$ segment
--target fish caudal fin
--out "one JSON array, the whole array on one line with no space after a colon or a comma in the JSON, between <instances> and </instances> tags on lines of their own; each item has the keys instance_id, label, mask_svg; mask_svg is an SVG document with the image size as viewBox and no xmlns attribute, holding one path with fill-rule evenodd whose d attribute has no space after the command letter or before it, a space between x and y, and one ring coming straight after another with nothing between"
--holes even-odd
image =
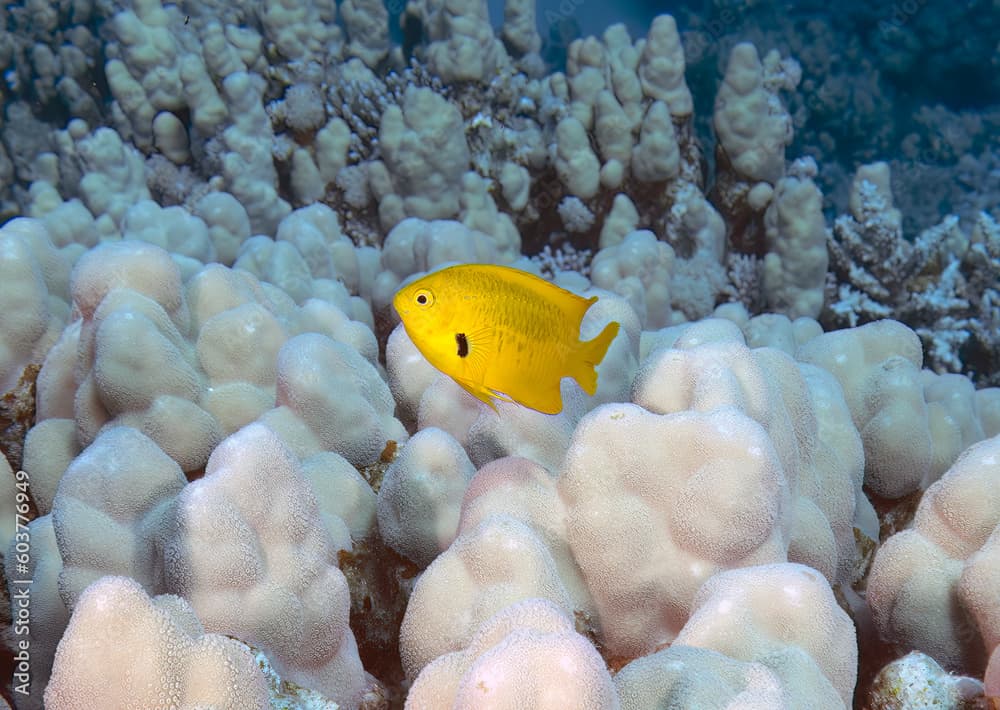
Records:
<instances>
[{"instance_id":1,"label":"fish caudal fin","mask_svg":"<svg viewBox=\"0 0 1000 710\"><path fill-rule=\"evenodd\" d=\"M570 374L587 394L594 395L597 387L597 373L595 368L604 358L611 343L618 334L620 326L618 322L610 322L598 336L591 340L581 343L571 370Z\"/></svg>"}]
</instances>

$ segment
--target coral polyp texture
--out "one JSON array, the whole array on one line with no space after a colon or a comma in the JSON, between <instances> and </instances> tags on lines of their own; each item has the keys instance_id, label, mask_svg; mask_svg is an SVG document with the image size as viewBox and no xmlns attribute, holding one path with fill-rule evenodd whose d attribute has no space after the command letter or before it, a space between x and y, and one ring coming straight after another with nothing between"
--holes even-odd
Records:
<instances>
[{"instance_id":1,"label":"coral polyp texture","mask_svg":"<svg viewBox=\"0 0 1000 710\"><path fill-rule=\"evenodd\" d=\"M995 69L1000 17L988 2L806 8L794 3L675 3L677 15L610 17L608 6L509 0L210 3L43 3L19 1L0 8L3 113L0 120L0 647L0 708L530 709L1000 707L1000 86ZM561 411L549 416L499 392L490 407L427 361L420 348L433 341L474 359L468 344L494 338L505 357L548 331L500 337L521 322L508 309L548 309L544 295L511 294L500 322L481 317L473 334L441 318L425 332L393 310L395 293L437 269L464 263L520 268L590 301L577 338L586 343L617 323L590 395L568 377L558 383ZM521 395L555 384L505 364ZM490 296L456 292L452 309Z\"/></svg>"}]
</instances>

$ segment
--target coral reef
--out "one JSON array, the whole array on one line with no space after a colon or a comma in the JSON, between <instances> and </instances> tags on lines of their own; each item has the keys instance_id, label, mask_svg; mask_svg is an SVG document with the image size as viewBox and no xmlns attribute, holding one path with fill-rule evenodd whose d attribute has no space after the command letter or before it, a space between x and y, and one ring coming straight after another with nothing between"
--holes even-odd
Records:
<instances>
[{"instance_id":1,"label":"coral reef","mask_svg":"<svg viewBox=\"0 0 1000 710\"><path fill-rule=\"evenodd\" d=\"M0 537L3 661L13 671L0 700L20 710L45 707L391 708L902 707L921 702L1000 704L1000 196L994 12L907 1L889 10L777 10L774 3L685 3L639 28L620 22L573 39L583 7L509 0L496 18L480 0L217 3L21 3L0 8L4 106L0 127ZM402 285L454 262L503 264L528 271L595 301L579 327L584 342L618 322L592 397L564 378L560 412L550 416L504 400L489 409L424 359L390 304ZM969 40L943 50L935 27L950 26Z\"/></svg>"}]
</instances>

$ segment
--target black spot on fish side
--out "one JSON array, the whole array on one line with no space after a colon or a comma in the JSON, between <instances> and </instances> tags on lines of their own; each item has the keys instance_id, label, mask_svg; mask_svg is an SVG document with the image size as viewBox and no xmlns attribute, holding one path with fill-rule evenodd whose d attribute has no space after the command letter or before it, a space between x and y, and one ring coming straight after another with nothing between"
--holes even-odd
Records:
<instances>
[{"instance_id":1,"label":"black spot on fish side","mask_svg":"<svg viewBox=\"0 0 1000 710\"><path fill-rule=\"evenodd\" d=\"M457 353L459 357L465 358L469 352L467 336L463 333L456 333L455 337L458 347Z\"/></svg>"}]
</instances>

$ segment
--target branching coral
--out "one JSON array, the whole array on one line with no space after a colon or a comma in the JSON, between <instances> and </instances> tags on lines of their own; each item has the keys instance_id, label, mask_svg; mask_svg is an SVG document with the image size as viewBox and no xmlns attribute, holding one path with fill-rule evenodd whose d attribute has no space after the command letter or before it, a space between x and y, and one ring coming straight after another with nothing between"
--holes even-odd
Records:
<instances>
[{"instance_id":1,"label":"branching coral","mask_svg":"<svg viewBox=\"0 0 1000 710\"><path fill-rule=\"evenodd\" d=\"M893 206L888 165L879 163L859 168L852 187L851 214L837 218L829 242L831 273L827 288L827 305L822 319L827 327L853 326L891 316L916 330L924 343L929 365L936 370L968 374L984 384L996 383L1000 341L1000 228L988 213L981 213L970 234L961 230L957 217L949 217L911 241L903 236L900 212Z\"/></svg>"}]
</instances>

